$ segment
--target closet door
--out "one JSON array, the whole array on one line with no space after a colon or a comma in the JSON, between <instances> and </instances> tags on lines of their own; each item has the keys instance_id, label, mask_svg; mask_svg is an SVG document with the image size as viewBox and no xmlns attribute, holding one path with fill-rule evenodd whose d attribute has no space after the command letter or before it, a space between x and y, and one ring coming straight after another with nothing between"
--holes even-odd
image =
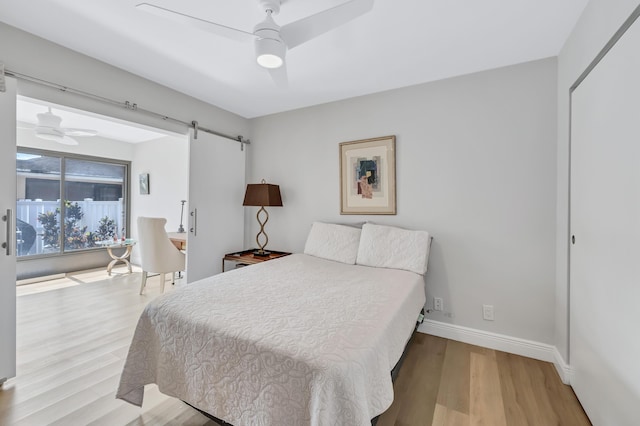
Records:
<instances>
[{"instance_id":1,"label":"closet door","mask_svg":"<svg viewBox=\"0 0 640 426\"><path fill-rule=\"evenodd\" d=\"M11 78L5 78L5 91L0 93L0 183L0 219L0 242L3 246L0 250L0 384L8 378L14 377L16 372L16 259L15 254L16 232L14 215L16 199L16 80Z\"/></svg>"},{"instance_id":2,"label":"closet door","mask_svg":"<svg viewBox=\"0 0 640 426\"><path fill-rule=\"evenodd\" d=\"M189 211L187 251L187 281L191 282L222 272L222 259L225 253L241 250L243 246L244 234L244 212L243 203L245 187L245 160L246 148L241 150L241 143L199 131L195 139L193 129L190 136Z\"/></svg>"},{"instance_id":3,"label":"closet door","mask_svg":"<svg viewBox=\"0 0 640 426\"><path fill-rule=\"evenodd\" d=\"M571 383L586 412L595 425L636 425L640 416L640 217L640 53L640 23L636 21L572 93L571 150L571 233L575 243L570 243L570 364L573 372Z\"/></svg>"}]
</instances>

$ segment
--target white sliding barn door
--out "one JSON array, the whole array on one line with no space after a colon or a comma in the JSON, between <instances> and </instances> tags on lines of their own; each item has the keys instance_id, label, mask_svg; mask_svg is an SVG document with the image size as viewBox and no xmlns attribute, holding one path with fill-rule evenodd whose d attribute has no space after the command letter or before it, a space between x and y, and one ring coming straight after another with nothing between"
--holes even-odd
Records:
<instances>
[{"instance_id":1,"label":"white sliding barn door","mask_svg":"<svg viewBox=\"0 0 640 426\"><path fill-rule=\"evenodd\" d=\"M0 223L0 243L9 245L0 248L0 383L7 379L15 376L16 370L16 259L15 255L16 237L15 217L16 189L16 80L11 78L6 78L5 84L6 88L5 92L0 92L0 215L3 219Z\"/></svg>"},{"instance_id":2,"label":"white sliding barn door","mask_svg":"<svg viewBox=\"0 0 640 426\"><path fill-rule=\"evenodd\" d=\"M622 37L572 93L571 149L571 233L576 242L570 246L570 362L572 370L571 385L594 425L637 425L640 420L640 160L640 23L636 22Z\"/></svg>"},{"instance_id":3,"label":"white sliding barn door","mask_svg":"<svg viewBox=\"0 0 640 426\"><path fill-rule=\"evenodd\" d=\"M245 160L246 148L242 152L240 143L200 131L195 140L193 129L190 136L189 205L187 256L187 281L192 282L222 271L222 259L225 253L242 250L244 241L244 210L243 203L245 187Z\"/></svg>"}]
</instances>

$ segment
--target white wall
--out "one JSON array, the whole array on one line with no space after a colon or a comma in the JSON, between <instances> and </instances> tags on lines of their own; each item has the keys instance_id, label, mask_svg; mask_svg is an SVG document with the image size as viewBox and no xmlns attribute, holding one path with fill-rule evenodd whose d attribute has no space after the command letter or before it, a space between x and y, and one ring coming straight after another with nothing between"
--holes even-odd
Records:
<instances>
[{"instance_id":1,"label":"white wall","mask_svg":"<svg viewBox=\"0 0 640 426\"><path fill-rule=\"evenodd\" d=\"M372 221L428 231L434 236L429 269L426 279L429 306L433 296L444 297L445 312L429 315L435 320L551 344L554 337L554 313L556 146L556 59L548 59L279 114L251 120L252 132L249 153L249 182L259 182L262 178L281 187L284 207L269 209L270 219L266 227L270 249L302 252L310 225L315 220L342 222ZM339 216L339 142L391 135L397 135L397 216ZM247 218L246 246L253 246L258 227L253 208ZM494 304L495 322L482 321L482 304Z\"/></svg>"},{"instance_id":2,"label":"white wall","mask_svg":"<svg viewBox=\"0 0 640 426\"><path fill-rule=\"evenodd\" d=\"M188 176L189 160L188 137L167 137L135 145L131 174L131 196L132 204L130 237L138 239L136 218L140 216L163 217L167 219L165 229L169 232L177 232L180 222L180 200L187 200L188 190ZM139 193L138 176L142 173L149 173L150 192L147 196ZM138 265L140 261L139 252L134 249L131 260ZM184 209L184 227L187 228L188 202Z\"/></svg>"},{"instance_id":3,"label":"white wall","mask_svg":"<svg viewBox=\"0 0 640 426\"><path fill-rule=\"evenodd\" d=\"M568 309L569 304L568 267L568 254L569 232L568 209L569 192L568 188L569 166L569 89L634 10L640 4L639 0L591 0L588 4L558 57L558 94L557 177L557 201L556 272L555 311L555 345L565 360L569 362L569 346Z\"/></svg>"}]
</instances>

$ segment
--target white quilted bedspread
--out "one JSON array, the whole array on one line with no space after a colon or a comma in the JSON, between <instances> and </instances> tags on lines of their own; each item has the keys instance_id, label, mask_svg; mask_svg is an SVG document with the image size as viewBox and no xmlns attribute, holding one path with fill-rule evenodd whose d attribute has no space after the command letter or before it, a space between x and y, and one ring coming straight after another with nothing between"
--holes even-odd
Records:
<instances>
[{"instance_id":1,"label":"white quilted bedspread","mask_svg":"<svg viewBox=\"0 0 640 426\"><path fill-rule=\"evenodd\" d=\"M236 426L253 425L370 425L370 419L385 411L394 399L390 374L413 330L418 315L425 302L423 277L412 272L343 264L300 254L293 255L213 276L185 286L157 298L146 307L137 325L116 396L133 404L142 405L145 384L157 383L161 392L181 399Z\"/></svg>"}]
</instances>

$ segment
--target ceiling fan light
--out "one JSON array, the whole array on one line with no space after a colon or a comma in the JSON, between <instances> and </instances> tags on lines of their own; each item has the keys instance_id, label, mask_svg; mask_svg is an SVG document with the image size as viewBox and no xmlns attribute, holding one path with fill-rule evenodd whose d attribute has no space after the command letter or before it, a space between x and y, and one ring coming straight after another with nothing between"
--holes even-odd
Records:
<instances>
[{"instance_id":1,"label":"ceiling fan light","mask_svg":"<svg viewBox=\"0 0 640 426\"><path fill-rule=\"evenodd\" d=\"M283 62L282 58L275 55L269 54L265 54L258 56L257 61L259 65L265 68L272 69L278 68L282 66Z\"/></svg>"},{"instance_id":2,"label":"ceiling fan light","mask_svg":"<svg viewBox=\"0 0 640 426\"><path fill-rule=\"evenodd\" d=\"M285 51L286 50L284 44L279 40L271 38L263 38L261 39L257 39L255 43L256 49L256 58L259 65L268 69L273 69L281 67L284 63Z\"/></svg>"}]
</instances>

